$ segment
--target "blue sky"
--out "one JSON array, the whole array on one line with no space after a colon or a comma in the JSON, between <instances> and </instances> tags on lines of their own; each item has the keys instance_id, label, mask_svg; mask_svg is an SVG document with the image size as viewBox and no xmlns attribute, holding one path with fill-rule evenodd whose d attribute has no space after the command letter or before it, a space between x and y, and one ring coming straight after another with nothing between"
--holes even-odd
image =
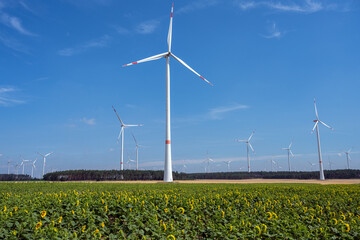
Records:
<instances>
[{"instance_id":1,"label":"blue sky","mask_svg":"<svg viewBox=\"0 0 360 240\"><path fill-rule=\"evenodd\" d=\"M353 0L330 1L310 0L288 1L284 0L244 1L197 0L193 1L174 1L174 14L172 52L215 85L211 87L172 58L170 63L171 71L172 150L174 170L182 170L184 162L188 172L204 171L206 151L215 162L211 166L211 171L226 171L226 165L221 161L232 160L232 170L246 169L246 146L233 140L245 139L256 129L252 142L256 154L251 156L253 170L269 170L272 156L283 169L287 168L286 152L280 148L287 147L292 139L295 158L291 160L295 170L309 170L310 162L317 163L316 136L310 134L315 119L313 97L316 97L320 119L335 129L320 128L323 157L327 170L329 160L333 162L332 168L346 168L345 156L337 154L353 147L351 167L360 169L360 116L359 107L360 67L360 2ZM145 124L142 128L125 129L125 152L135 159L135 145L131 136L131 131L143 147L140 151L140 169L162 169L164 160L165 112L165 59L122 68L122 65L166 51L171 1L60 0L56 1L25 0L11 1L0 0L0 154L1 172L7 172L7 161L20 162L20 156L34 160L37 152L45 153L55 151L48 159L46 171L72 169L119 169L120 145L115 143L121 126L110 106L114 105L123 121L129 124ZM40 158L37 163L37 176L42 170ZM26 167L28 174L32 168Z\"/></svg>"}]
</instances>

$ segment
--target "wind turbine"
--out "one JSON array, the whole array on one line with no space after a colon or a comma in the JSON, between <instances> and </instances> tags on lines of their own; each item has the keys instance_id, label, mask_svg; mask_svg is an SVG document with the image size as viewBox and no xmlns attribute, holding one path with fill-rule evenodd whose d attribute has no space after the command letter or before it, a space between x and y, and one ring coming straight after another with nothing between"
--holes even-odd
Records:
<instances>
[{"instance_id":1,"label":"wind turbine","mask_svg":"<svg viewBox=\"0 0 360 240\"><path fill-rule=\"evenodd\" d=\"M229 172L230 168L230 163L233 161L222 161L227 165L227 169Z\"/></svg>"},{"instance_id":2,"label":"wind turbine","mask_svg":"<svg viewBox=\"0 0 360 240\"><path fill-rule=\"evenodd\" d=\"M123 170L124 166L123 168L123 154L124 138L124 129L130 127L144 126L140 124L136 125L128 125L123 123L118 114L113 106L112 107L119 120L121 124L121 129L118 137L117 142L119 141L121 135L121 157L120 166L120 170Z\"/></svg>"},{"instance_id":3,"label":"wind turbine","mask_svg":"<svg viewBox=\"0 0 360 240\"><path fill-rule=\"evenodd\" d=\"M291 170L290 157L290 153L293 158L294 156L291 150L292 142L291 142L289 146L287 147L289 148L282 148L283 150L287 150L288 154L288 166L290 172Z\"/></svg>"},{"instance_id":4,"label":"wind turbine","mask_svg":"<svg viewBox=\"0 0 360 240\"><path fill-rule=\"evenodd\" d=\"M209 173L210 167L209 169L210 165L210 162L214 162L214 160L210 158L209 157L207 152L207 156L206 160L202 161L206 163L207 161L207 167L205 167L206 172Z\"/></svg>"},{"instance_id":5,"label":"wind turbine","mask_svg":"<svg viewBox=\"0 0 360 240\"><path fill-rule=\"evenodd\" d=\"M311 171L313 171L313 166L317 165L314 163L312 163L308 161L308 162L311 166Z\"/></svg>"},{"instance_id":6,"label":"wind turbine","mask_svg":"<svg viewBox=\"0 0 360 240\"><path fill-rule=\"evenodd\" d=\"M316 118L316 120L312 120L316 123L315 124L313 128L311 133L313 133L316 127L317 138L318 152L319 158L320 176L320 180L325 180L323 168L323 165L321 153L320 141L319 128L319 123L323 124L323 125L332 130L334 129L332 128L323 122L319 120L315 99L314 97L314 103Z\"/></svg>"},{"instance_id":7,"label":"wind turbine","mask_svg":"<svg viewBox=\"0 0 360 240\"><path fill-rule=\"evenodd\" d=\"M347 169L350 169L350 159L351 161L350 155L349 155L352 149L351 147L349 150L344 152L346 156L347 162Z\"/></svg>"},{"instance_id":8,"label":"wind turbine","mask_svg":"<svg viewBox=\"0 0 360 240\"><path fill-rule=\"evenodd\" d=\"M34 167L36 170L35 162L36 164L37 159L37 157L34 161L33 163L32 161L32 171L31 176L33 179L33 175Z\"/></svg>"},{"instance_id":9,"label":"wind turbine","mask_svg":"<svg viewBox=\"0 0 360 240\"><path fill-rule=\"evenodd\" d=\"M7 173L9 176L10 172L10 165L11 161L9 159L7 163L8 165L8 169Z\"/></svg>"},{"instance_id":10,"label":"wind turbine","mask_svg":"<svg viewBox=\"0 0 360 240\"><path fill-rule=\"evenodd\" d=\"M132 135L136 145L136 170L138 170L138 151L141 146L142 148L142 146L138 144L136 139L133 133Z\"/></svg>"},{"instance_id":11,"label":"wind turbine","mask_svg":"<svg viewBox=\"0 0 360 240\"><path fill-rule=\"evenodd\" d=\"M254 153L255 153L255 152L250 142L250 141L252 137L255 132L256 131L253 131L249 138L246 140L236 140L234 141L243 142L247 144L247 154L248 170L249 174L250 172L250 165L249 150L249 146Z\"/></svg>"},{"instance_id":12,"label":"wind turbine","mask_svg":"<svg viewBox=\"0 0 360 240\"><path fill-rule=\"evenodd\" d=\"M130 166L131 162L135 162L135 160L132 160L130 157L129 153L127 153L128 159L126 163L127 163L128 167L129 170L130 168Z\"/></svg>"},{"instance_id":13,"label":"wind turbine","mask_svg":"<svg viewBox=\"0 0 360 240\"><path fill-rule=\"evenodd\" d=\"M173 6L172 4L170 22L167 40L168 48L167 52L156 55L134 62L125 65L122 67L133 65L139 63L156 60L163 58L167 59L166 60L166 125L165 148L165 154L164 177L164 182L173 182L172 169L171 146L171 135L170 112L170 65L169 60L170 62L170 56L179 62L184 66L208 83L212 85L211 83L199 74L189 66L182 60L174 55L171 51L172 30L173 14Z\"/></svg>"},{"instance_id":14,"label":"wind turbine","mask_svg":"<svg viewBox=\"0 0 360 240\"><path fill-rule=\"evenodd\" d=\"M52 154L54 153L52 152L46 154L42 154L38 152L37 153L43 157L43 177L45 172L46 158Z\"/></svg>"}]
</instances>

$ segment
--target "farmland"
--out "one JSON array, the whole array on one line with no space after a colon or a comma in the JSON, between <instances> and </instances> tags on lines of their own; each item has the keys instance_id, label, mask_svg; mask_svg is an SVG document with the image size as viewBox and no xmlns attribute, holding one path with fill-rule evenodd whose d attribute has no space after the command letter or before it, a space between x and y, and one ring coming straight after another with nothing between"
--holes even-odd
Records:
<instances>
[{"instance_id":1,"label":"farmland","mask_svg":"<svg viewBox=\"0 0 360 240\"><path fill-rule=\"evenodd\" d=\"M0 225L0 239L164 239L356 239L360 239L360 185L271 184L189 184L179 183L169 184L71 183L30 182L32 183L0 183Z\"/></svg>"}]
</instances>

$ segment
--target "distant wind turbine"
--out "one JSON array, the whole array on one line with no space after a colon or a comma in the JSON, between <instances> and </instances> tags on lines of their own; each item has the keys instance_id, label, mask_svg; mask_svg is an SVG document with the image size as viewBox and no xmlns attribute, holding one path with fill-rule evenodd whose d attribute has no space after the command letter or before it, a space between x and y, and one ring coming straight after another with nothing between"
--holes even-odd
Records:
<instances>
[{"instance_id":1,"label":"distant wind turbine","mask_svg":"<svg viewBox=\"0 0 360 240\"><path fill-rule=\"evenodd\" d=\"M37 159L37 157L32 163L32 167L31 178L33 178L34 169L36 169L35 162L36 164Z\"/></svg>"},{"instance_id":2,"label":"distant wind turbine","mask_svg":"<svg viewBox=\"0 0 360 240\"><path fill-rule=\"evenodd\" d=\"M317 165L316 164L316 163L307 162L311 165L311 171L313 171L313 166Z\"/></svg>"},{"instance_id":3,"label":"distant wind turbine","mask_svg":"<svg viewBox=\"0 0 360 240\"><path fill-rule=\"evenodd\" d=\"M8 165L7 175L8 174L10 174L10 165L11 161L9 159L7 163Z\"/></svg>"},{"instance_id":4,"label":"distant wind turbine","mask_svg":"<svg viewBox=\"0 0 360 240\"><path fill-rule=\"evenodd\" d=\"M136 162L136 161L131 159L129 153L127 153L128 159L126 163L127 163L128 168L129 170L131 166L131 162Z\"/></svg>"},{"instance_id":5,"label":"distant wind turbine","mask_svg":"<svg viewBox=\"0 0 360 240\"><path fill-rule=\"evenodd\" d=\"M332 130L334 129L323 122L319 120L316 104L315 99L314 97L314 103L316 118L316 120L312 120L316 123L315 124L311 132L312 134L316 127L317 138L318 152L319 159L320 175L320 180L325 180L325 178L324 174L322 158L321 153L320 141L319 128L319 123L323 124L323 125Z\"/></svg>"},{"instance_id":6,"label":"distant wind turbine","mask_svg":"<svg viewBox=\"0 0 360 240\"><path fill-rule=\"evenodd\" d=\"M291 150L292 142L291 142L289 146L287 147L289 148L282 148L283 150L287 150L288 156L288 167L289 171L291 171L290 156L290 154L293 158L294 156Z\"/></svg>"},{"instance_id":7,"label":"distant wind turbine","mask_svg":"<svg viewBox=\"0 0 360 240\"><path fill-rule=\"evenodd\" d=\"M136 139L133 133L132 135L136 145L136 170L138 170L138 151L141 146L142 148L142 146L138 144Z\"/></svg>"},{"instance_id":8,"label":"distant wind turbine","mask_svg":"<svg viewBox=\"0 0 360 240\"><path fill-rule=\"evenodd\" d=\"M30 160L26 160L22 157L21 156L22 160L22 163L21 161L20 168L22 165L23 168L22 173L24 176L24 168L26 163L31 162Z\"/></svg>"},{"instance_id":9,"label":"distant wind turbine","mask_svg":"<svg viewBox=\"0 0 360 240\"><path fill-rule=\"evenodd\" d=\"M349 155L352 149L351 147L349 150L344 152L346 156L347 162L347 169L350 169L350 159L351 161L350 155Z\"/></svg>"},{"instance_id":10,"label":"distant wind turbine","mask_svg":"<svg viewBox=\"0 0 360 240\"><path fill-rule=\"evenodd\" d=\"M247 155L248 169L249 174L250 172L250 165L249 150L249 146L253 152L255 152L250 142L250 141L252 137L255 132L256 131L253 131L249 138L246 140L236 140L234 141L243 142L247 144Z\"/></svg>"},{"instance_id":11,"label":"distant wind turbine","mask_svg":"<svg viewBox=\"0 0 360 240\"><path fill-rule=\"evenodd\" d=\"M214 160L210 158L209 157L207 152L207 156L206 160L202 161L206 163L207 163L207 167L205 167L206 172L209 173L210 169L210 162L214 162Z\"/></svg>"},{"instance_id":12,"label":"distant wind turbine","mask_svg":"<svg viewBox=\"0 0 360 240\"><path fill-rule=\"evenodd\" d=\"M113 109L115 113L121 124L121 128L117 141L118 142L121 136L121 157L120 166L120 170L123 170L123 157L124 135L124 129L130 127L144 126L140 124L136 125L127 125L123 123L114 107L112 106Z\"/></svg>"},{"instance_id":13,"label":"distant wind turbine","mask_svg":"<svg viewBox=\"0 0 360 240\"><path fill-rule=\"evenodd\" d=\"M179 62L184 66L208 83L212 85L211 83L199 74L189 66L182 60L174 55L171 51L172 32L173 10L173 6L172 4L170 22L167 40L168 46L168 51L154 56L150 57L134 62L125 65L122 67L133 65L139 63L156 60L163 58L167 59L166 60L166 125L165 148L165 154L164 177L164 182L173 182L172 170L171 147L171 136L170 113L170 65L169 60L170 62L170 56Z\"/></svg>"},{"instance_id":14,"label":"distant wind turbine","mask_svg":"<svg viewBox=\"0 0 360 240\"><path fill-rule=\"evenodd\" d=\"M38 154L42 156L43 158L43 177L45 173L46 158L52 154L54 153L52 152L46 154L42 154L38 152Z\"/></svg>"},{"instance_id":15,"label":"distant wind turbine","mask_svg":"<svg viewBox=\"0 0 360 240\"><path fill-rule=\"evenodd\" d=\"M227 165L227 169L229 172L230 168L230 163L233 161L222 161Z\"/></svg>"}]
</instances>

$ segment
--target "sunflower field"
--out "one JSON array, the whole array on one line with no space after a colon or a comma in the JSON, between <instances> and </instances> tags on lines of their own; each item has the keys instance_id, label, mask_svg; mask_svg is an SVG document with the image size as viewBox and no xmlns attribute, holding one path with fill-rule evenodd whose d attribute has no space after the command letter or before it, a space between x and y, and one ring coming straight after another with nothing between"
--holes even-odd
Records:
<instances>
[{"instance_id":1,"label":"sunflower field","mask_svg":"<svg viewBox=\"0 0 360 240\"><path fill-rule=\"evenodd\" d=\"M49 183L45 182L9 183L2 182L0 186L0 239L173 239L336 239L360 239L360 185L263 184L170 184L76 183Z\"/></svg>"}]
</instances>

